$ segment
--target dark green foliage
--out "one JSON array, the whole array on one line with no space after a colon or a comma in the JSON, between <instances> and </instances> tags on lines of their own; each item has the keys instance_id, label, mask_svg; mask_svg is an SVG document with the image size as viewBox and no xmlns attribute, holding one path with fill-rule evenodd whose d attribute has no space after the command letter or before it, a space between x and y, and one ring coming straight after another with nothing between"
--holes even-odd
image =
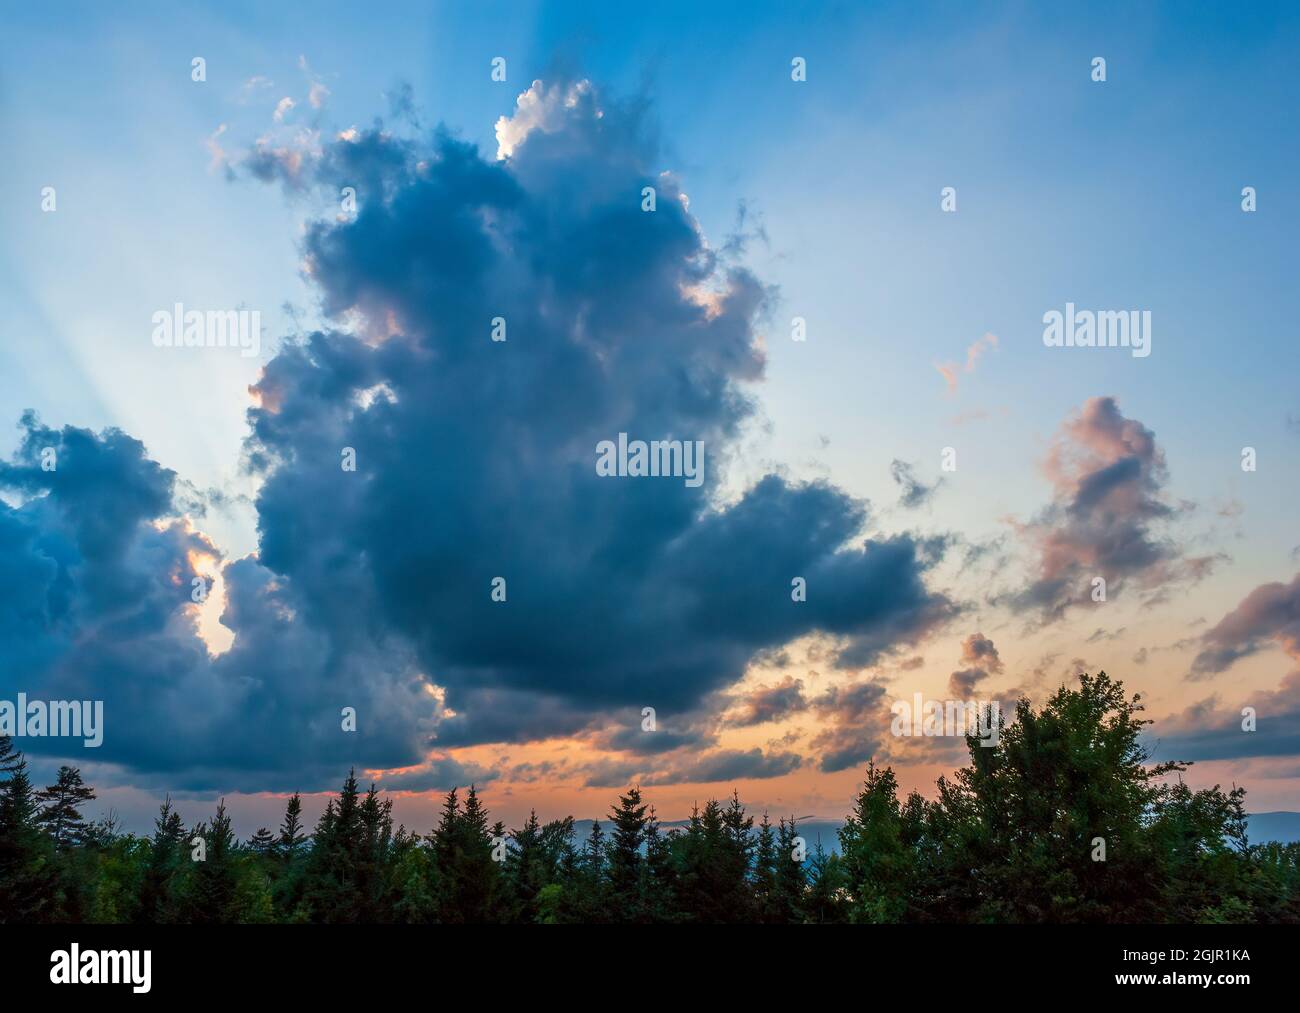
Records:
<instances>
[{"instance_id":1,"label":"dark green foliage","mask_svg":"<svg viewBox=\"0 0 1300 1013\"><path fill-rule=\"evenodd\" d=\"M178 886L184 867L184 862L189 860L189 853L185 846L183 825L168 796L161 808L155 824L155 832L149 846L147 866L144 872L137 915L138 920L145 923L166 924L175 920L178 906Z\"/></svg>"},{"instance_id":2,"label":"dark green foliage","mask_svg":"<svg viewBox=\"0 0 1300 1013\"><path fill-rule=\"evenodd\" d=\"M269 857L273 852L276 845L276 839L267 828L263 827L258 830L248 842L248 850L259 857Z\"/></svg>"},{"instance_id":3,"label":"dark green foliage","mask_svg":"<svg viewBox=\"0 0 1300 1013\"><path fill-rule=\"evenodd\" d=\"M648 820L648 806L642 802L639 788L631 787L610 812L612 831L607 853L607 871L609 899L614 920L634 923L646 920L646 907L650 886L645 858L642 853Z\"/></svg>"},{"instance_id":4,"label":"dark green foliage","mask_svg":"<svg viewBox=\"0 0 1300 1013\"><path fill-rule=\"evenodd\" d=\"M22 760L22 756L13 746L11 737L7 735L0 735L0 779L6 779L16 771L18 763Z\"/></svg>"},{"instance_id":5,"label":"dark green foliage","mask_svg":"<svg viewBox=\"0 0 1300 1013\"><path fill-rule=\"evenodd\" d=\"M725 809L717 800L709 800L702 811L695 808L685 833L674 837L674 854L681 870L679 894L686 919L697 921L719 923L735 923L755 920L756 904L750 878L752 858L755 846L752 836L753 819L747 815L734 794Z\"/></svg>"},{"instance_id":6,"label":"dark green foliage","mask_svg":"<svg viewBox=\"0 0 1300 1013\"><path fill-rule=\"evenodd\" d=\"M192 923L227 923L241 920L238 902L240 885L238 854L230 820L222 799L210 824L197 828L190 838L189 869L182 904L185 921Z\"/></svg>"},{"instance_id":7,"label":"dark green foliage","mask_svg":"<svg viewBox=\"0 0 1300 1013\"><path fill-rule=\"evenodd\" d=\"M22 756L11 753L5 762L8 777L0 786L0 923L27 923L57 920L57 878L54 843L42 830L39 823L39 806Z\"/></svg>"},{"instance_id":8,"label":"dark green foliage","mask_svg":"<svg viewBox=\"0 0 1300 1013\"><path fill-rule=\"evenodd\" d=\"M1141 740L1140 696L1126 697L1122 685L1101 674L1081 677L1079 689L1062 688L1037 712L1022 699L1013 724L1004 727L992 748L969 737L970 765L938 783L938 798L930 803L914 793L900 806L892 770L871 766L853 813L840 832L847 916L855 921L1034 922L1194 922L1270 920L1295 916L1286 870L1300 844L1251 850L1245 842L1244 789L1195 791L1173 778L1188 767L1185 763L1152 764ZM1285 885L1271 897L1256 887L1280 882Z\"/></svg>"},{"instance_id":9,"label":"dark green foliage","mask_svg":"<svg viewBox=\"0 0 1300 1013\"><path fill-rule=\"evenodd\" d=\"M446 923L481 923L499 920L510 905L505 889L505 878L501 868L509 854L502 827L496 832L489 832L486 810L482 807L475 787L471 786L462 809L454 790L448 794L440 823L433 835L431 844L437 870L437 884L434 901L437 920Z\"/></svg>"},{"instance_id":10,"label":"dark green foliage","mask_svg":"<svg viewBox=\"0 0 1300 1013\"><path fill-rule=\"evenodd\" d=\"M847 878L842 861L838 855L825 853L819 838L810 861L809 886L802 900L802 908L807 922L818 924L834 924L847 920Z\"/></svg>"},{"instance_id":11,"label":"dark green foliage","mask_svg":"<svg viewBox=\"0 0 1300 1013\"><path fill-rule=\"evenodd\" d=\"M802 842L797 832L795 820L792 816L788 823L783 817L779 822L776 837L773 870L773 895L771 907L771 920L778 923L797 923L806 921L808 880L807 842Z\"/></svg>"},{"instance_id":12,"label":"dark green foliage","mask_svg":"<svg viewBox=\"0 0 1300 1013\"><path fill-rule=\"evenodd\" d=\"M79 808L94 797L74 767L61 768L55 785L37 794L13 743L0 738L0 922L190 922L607 923L1066 922L1300 922L1300 844L1248 844L1243 788L1193 790L1179 779L1185 763L1151 764L1140 742L1140 703L1102 673L1058 692L1037 712L1023 700L992 748L969 738L970 764L938 782L932 800L913 792L901 801L894 772L872 764L840 834L839 856L802 837L793 818L755 822L736 796L696 807L685 829L664 832L638 787L629 788L580 843L571 817L543 824L534 812L516 831L491 823L476 790L448 792L437 826L427 838L393 826L391 802L372 787L363 793L353 773L326 806L310 839L304 834L302 798L291 796L278 834L262 828L243 846L237 845L223 801L211 821L188 831L168 798L161 807L151 839L120 833L112 814L87 824Z\"/></svg>"}]
</instances>

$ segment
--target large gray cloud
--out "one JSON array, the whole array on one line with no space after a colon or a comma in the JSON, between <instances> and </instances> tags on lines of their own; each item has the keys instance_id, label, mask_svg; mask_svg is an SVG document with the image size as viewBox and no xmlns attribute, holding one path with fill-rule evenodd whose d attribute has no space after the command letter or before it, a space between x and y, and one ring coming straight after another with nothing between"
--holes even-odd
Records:
<instances>
[{"instance_id":1,"label":"large gray cloud","mask_svg":"<svg viewBox=\"0 0 1300 1013\"><path fill-rule=\"evenodd\" d=\"M219 555L217 548L175 516L176 476L147 458L143 445L118 431L53 430L28 413L22 420L23 436L12 463L0 463L0 485L20 502L0 505L0 568L6 590L0 600L0 699L103 701L103 745L88 750L79 739L24 737L18 744L32 755L71 755L86 763L109 762L136 771L140 782L178 790L324 786L347 764L382 766L395 753L417 757L428 734L428 699L401 653L296 621L303 604L289 588L251 557L225 567L225 622L238 633L233 649L214 660L197 633L198 607L192 599L198 557ZM349 705L361 714L358 735L342 733L341 709Z\"/></svg>"},{"instance_id":2,"label":"large gray cloud","mask_svg":"<svg viewBox=\"0 0 1300 1013\"><path fill-rule=\"evenodd\" d=\"M227 564L225 624L236 633L233 649L213 660L194 634L187 552L212 548L174 522L173 480L124 435L72 433L67 466L50 479L33 470L33 436L3 478L28 501L0 512L0 564L23 579L1 599L0 630L12 651L3 687L91 688L111 698L112 734L100 759L172 778L172 787L296 788L334 780L340 766L413 767L432 749L605 730L623 714L689 715L740 678L754 655L815 631L830 638L841 666L862 666L923 637L957 610L926 578L948 543L909 535L864 538L869 508L828 483L796 483L771 474L728 501L722 483L764 366L758 330L774 294L746 269L710 248L659 158L642 106L604 101L592 87L562 88L533 128L508 130L511 157L492 160L441 130L424 139L399 138L378 125L306 152L257 152L244 166L255 177L286 180L295 190L357 188L358 214L319 220L306 231L303 254L333 328L284 345L256 383L246 458L256 476L259 555ZM602 478L595 472L596 443L618 436L703 441L706 465L701 486L670 478ZM746 756L726 769L774 772L788 760ZM123 473L101 482L78 447ZM408 782L441 781L449 765L438 760ZM340 708L357 708L358 732L340 732ZM641 211L642 187L657 187L657 211ZM792 578L807 580L807 601L791 600ZM506 320L507 341L489 340L494 318ZM493 578L507 579L506 601L491 600ZM356 472L339 467L344 447L356 451Z\"/></svg>"},{"instance_id":3,"label":"large gray cloud","mask_svg":"<svg viewBox=\"0 0 1300 1013\"><path fill-rule=\"evenodd\" d=\"M560 87L571 104L538 90L542 126L513 139L509 160L492 162L444 135L427 150L372 131L325 149L316 172L322 180L364 179L356 221L319 222L306 237L306 257L330 313L361 319L370 342L343 333L317 335L272 363L259 387L264 406L252 412L252 453L267 478L258 503L264 564L306 589L322 622L372 621L407 636L459 716L442 723L440 743L521 738L581 729L592 710L643 704L678 712L738 678L754 653L816 630L837 635L846 663L860 664L929 630L953 609L922 580L941 547L905 536L856 543L867 509L828 484L794 484L770 475L725 507L714 500L736 436L752 410L746 384L761 377L763 361L756 332L770 294L749 272L711 253L672 179L659 173L640 107L603 103L593 89ZM706 448L705 482L695 489L676 479L606 479L595 474L595 445L622 432L634 438L700 440ZM341 447L357 448L357 474L336 467ZM789 584L796 575L808 580L808 602L792 603ZM508 601L490 600L489 581L506 577ZM640 210L644 185L658 188L656 212ZM488 340L493 317L507 321L507 341ZM497 694L516 695L529 706L491 706ZM384 394L361 406L357 395L378 386Z\"/></svg>"}]
</instances>

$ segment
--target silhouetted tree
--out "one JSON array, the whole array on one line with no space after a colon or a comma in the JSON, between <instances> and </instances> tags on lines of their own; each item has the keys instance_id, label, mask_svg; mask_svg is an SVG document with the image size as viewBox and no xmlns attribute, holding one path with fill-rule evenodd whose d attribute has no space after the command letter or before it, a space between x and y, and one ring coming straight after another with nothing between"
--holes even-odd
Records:
<instances>
[{"instance_id":1,"label":"silhouetted tree","mask_svg":"<svg viewBox=\"0 0 1300 1013\"><path fill-rule=\"evenodd\" d=\"M6 762L7 778L0 786L0 923L19 923L46 921L55 913L58 892L53 843L39 828L37 798L26 769L26 762L20 755L11 753Z\"/></svg>"},{"instance_id":2,"label":"silhouetted tree","mask_svg":"<svg viewBox=\"0 0 1300 1013\"><path fill-rule=\"evenodd\" d=\"M645 840L648 806L643 803L639 788L631 787L611 809L610 818L613 827L607 851L607 875L612 919L622 922L641 922L645 916L645 895L649 887L646 875L646 868L641 849Z\"/></svg>"}]
</instances>

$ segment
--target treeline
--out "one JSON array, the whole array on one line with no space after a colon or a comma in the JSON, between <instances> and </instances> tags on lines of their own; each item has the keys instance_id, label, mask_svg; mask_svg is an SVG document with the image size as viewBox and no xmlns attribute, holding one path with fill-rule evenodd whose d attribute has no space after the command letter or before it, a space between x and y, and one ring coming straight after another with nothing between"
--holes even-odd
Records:
<instances>
[{"instance_id":1,"label":"treeline","mask_svg":"<svg viewBox=\"0 0 1300 1013\"><path fill-rule=\"evenodd\" d=\"M515 831L490 821L475 789L449 792L436 827L425 836L394 826L391 801L349 775L308 836L299 795L289 798L281 827L237 842L223 802L210 821L187 828L169 800L162 806L151 838L120 832L111 817L86 823L80 809L96 797L75 767L61 767L55 783L38 792L11 741L0 737L0 922L202 923L207 922L579 923L1080 922L1300 922L1300 844L1248 844L1243 789L1193 791L1176 777L1186 763L1153 764L1140 742L1141 704L1103 673L1056 693L1039 712L1023 700L993 748L968 738L970 764L938 782L933 800L914 793L900 801L893 770L873 765L840 834L839 856L801 838L794 820L755 820L736 797L697 808L686 827L664 832L637 787L629 788L583 841L576 839L572 817L543 824L534 815Z\"/></svg>"}]
</instances>

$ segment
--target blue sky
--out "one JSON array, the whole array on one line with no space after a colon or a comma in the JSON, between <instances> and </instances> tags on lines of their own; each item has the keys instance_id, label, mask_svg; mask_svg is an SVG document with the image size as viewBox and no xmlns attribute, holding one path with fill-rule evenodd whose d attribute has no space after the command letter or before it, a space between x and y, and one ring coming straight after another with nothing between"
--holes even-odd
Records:
<instances>
[{"instance_id":1,"label":"blue sky","mask_svg":"<svg viewBox=\"0 0 1300 1013\"><path fill-rule=\"evenodd\" d=\"M1171 717L1210 695L1230 710L1241 693L1272 693L1288 668L1282 650L1255 652L1213 685L1185 679L1194 645L1137 674L1130 660L1141 648L1201 636L1262 585L1294 578L1300 413L1290 289L1294 288L1299 12L1288 6L1093 5L1074 15L1031 4L662 4L651 10L607 3L311 5L214 5L69 5L7 13L0 70L0 112L12 190L0 234L0 405L13 423L30 407L50 426L119 427L146 445L149 456L197 487L256 497L260 480L241 471L249 393L282 338L322 326L318 286L302 275L304 227L329 207L320 191L289 194L246 178L239 154L267 131L368 129L380 117L402 137L421 138L441 122L493 162L496 124L531 84L590 80L609 102L645 98L658 140L652 168L673 174L712 249L722 247L745 208L743 264L774 292L770 311L756 324L767 365L722 495L733 499L768 473L817 481L871 501L868 531L958 538L963 546L1001 538L996 571L965 572L954 548L926 580L969 609L916 646L936 691L977 626L998 641L1011 685L1050 653L1122 669ZM1040 563L1023 533L1053 500L1043 463L1064 422L1093 398L1107 398L1153 434L1167 470L1159 494L1178 517L1151 542L1176 544L1180 558L1222 556L1209 578L1181 583L1164 604L1033 628L994 589L1023 587ZM150 314L177 301L194 306L260 306L271 347L258 359L160 354L148 341ZM1044 349L1042 315L1071 301L1081 308L1152 310L1153 354L1136 360L1120 349ZM258 512L251 501L209 511L199 526L232 561L258 550ZM925 485L936 482L942 447L956 447L960 466L917 511L900 508L890 462L906 461ZM756 783L754 793L831 806L841 787L800 774ZM1295 807L1296 758L1252 768L1269 808ZM936 364L961 361L986 333L997 337L950 393ZM491 767L501 750L485 740L461 758ZM408 85L416 123L392 113ZM759 665L746 672L746 688L778 677ZM793 316L808 320L807 342L788 340ZM40 211L43 186L57 188L58 212ZM940 212L940 190L957 189L957 213ZM488 79L494 56L508 59L507 82ZM1256 187L1258 211L1242 213L1241 187ZM1258 472L1240 470L1242 447L1257 448ZM807 59L807 82L790 81L793 56ZM206 59L207 81L190 81L192 57ZM1107 59L1106 82L1089 79L1093 57ZM1126 634L1081 647L1099 627ZM916 761L918 783L943 763ZM20 432L10 429L0 451L18 449ZM122 765L123 789L143 784ZM295 103L276 124L277 102Z\"/></svg>"}]
</instances>

